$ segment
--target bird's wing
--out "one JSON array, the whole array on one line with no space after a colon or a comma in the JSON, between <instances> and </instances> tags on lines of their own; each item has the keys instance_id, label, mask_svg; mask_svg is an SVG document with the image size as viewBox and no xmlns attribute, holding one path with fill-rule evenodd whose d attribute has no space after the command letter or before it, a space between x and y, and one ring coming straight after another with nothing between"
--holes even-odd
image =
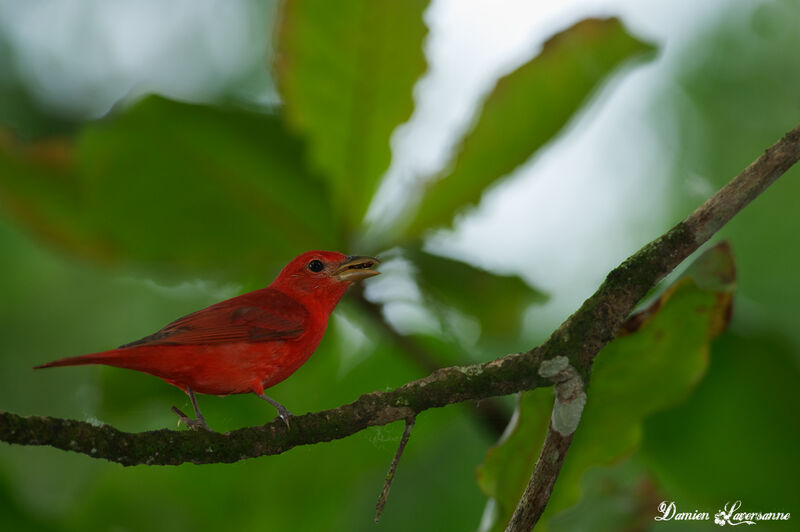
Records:
<instances>
[{"instance_id":1,"label":"bird's wing","mask_svg":"<svg viewBox=\"0 0 800 532\"><path fill-rule=\"evenodd\" d=\"M305 330L308 312L300 303L280 292L267 288L224 301L178 319L157 332L141 339L121 346L121 348L160 345L218 344L241 342L257 342L292 339L301 335Z\"/></svg>"}]
</instances>

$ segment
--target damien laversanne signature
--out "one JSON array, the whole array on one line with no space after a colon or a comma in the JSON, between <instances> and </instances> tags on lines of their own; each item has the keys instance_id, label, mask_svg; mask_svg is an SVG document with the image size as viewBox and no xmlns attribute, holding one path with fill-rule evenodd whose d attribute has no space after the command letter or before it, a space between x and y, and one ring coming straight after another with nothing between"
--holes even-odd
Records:
<instances>
[{"instance_id":1,"label":"damien laversanne signature","mask_svg":"<svg viewBox=\"0 0 800 532\"><path fill-rule=\"evenodd\" d=\"M729 525L736 526L744 524L751 525L755 524L759 521L789 520L791 515L789 512L750 512L740 511L742 502L738 500L732 503L728 502L714 516L714 523L720 526ZM681 521L692 520L690 521L711 520L710 513L697 510L689 512L679 512L674 501L662 501L657 508L660 515L655 516L655 521L668 521L672 520Z\"/></svg>"}]
</instances>

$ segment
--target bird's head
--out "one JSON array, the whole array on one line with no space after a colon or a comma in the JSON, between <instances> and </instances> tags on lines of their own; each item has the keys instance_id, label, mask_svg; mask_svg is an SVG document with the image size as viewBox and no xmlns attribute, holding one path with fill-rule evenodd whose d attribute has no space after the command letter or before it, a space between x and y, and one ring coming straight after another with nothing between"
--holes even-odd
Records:
<instances>
[{"instance_id":1,"label":"bird's head","mask_svg":"<svg viewBox=\"0 0 800 532\"><path fill-rule=\"evenodd\" d=\"M347 256L338 252L322 251L309 251L294 258L280 273L270 286L306 304L336 304L350 285L355 282L380 274L373 269L380 262L377 258L362 256Z\"/></svg>"}]
</instances>

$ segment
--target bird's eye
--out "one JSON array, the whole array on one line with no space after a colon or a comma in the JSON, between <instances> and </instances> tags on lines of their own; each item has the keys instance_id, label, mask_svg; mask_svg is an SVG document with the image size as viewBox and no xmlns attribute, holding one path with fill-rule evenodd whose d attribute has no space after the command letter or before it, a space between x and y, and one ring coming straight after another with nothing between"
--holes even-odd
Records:
<instances>
[{"instance_id":1,"label":"bird's eye","mask_svg":"<svg viewBox=\"0 0 800 532\"><path fill-rule=\"evenodd\" d=\"M324 264L319 260L316 259L311 261L308 265L308 269L312 271L313 272L319 272L323 270L324 268Z\"/></svg>"}]
</instances>

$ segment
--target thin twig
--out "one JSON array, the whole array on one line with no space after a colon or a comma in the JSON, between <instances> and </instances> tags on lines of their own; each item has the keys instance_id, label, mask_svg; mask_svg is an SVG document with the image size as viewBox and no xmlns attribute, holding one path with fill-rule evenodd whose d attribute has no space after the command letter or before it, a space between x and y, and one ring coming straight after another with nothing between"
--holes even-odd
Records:
<instances>
[{"instance_id":1,"label":"thin twig","mask_svg":"<svg viewBox=\"0 0 800 532\"><path fill-rule=\"evenodd\" d=\"M397 450L391 463L390 468L385 478L384 485L376 504L376 511L375 522L378 522L384 509L388 496L397 468L398 464L410 437L416 419L412 417L405 420L405 424L404 431Z\"/></svg>"},{"instance_id":2,"label":"thin twig","mask_svg":"<svg viewBox=\"0 0 800 532\"><path fill-rule=\"evenodd\" d=\"M175 406L171 406L171 411L175 413L179 418L184 419L188 419L188 417L183 411L179 409Z\"/></svg>"},{"instance_id":3,"label":"thin twig","mask_svg":"<svg viewBox=\"0 0 800 532\"><path fill-rule=\"evenodd\" d=\"M413 416L427 409L548 386L551 382L538 374L541 363L564 355L584 380L588 377L592 361L602 347L614 338L621 325L639 300L658 282L800 158L800 126L789 133L685 220L640 250L612 271L598 290L540 346L525 353L513 354L482 364L444 368L392 391L366 394L350 404L331 410L294 417L289 431L280 420L264 426L241 429L227 434L178 432L165 430L132 434L105 425L99 426L72 420L42 417L25 417L0 411L0 440L21 445L49 445L128 465L233 462L248 458L281 453L296 446L343 438L370 426L386 424Z\"/></svg>"}]
</instances>

